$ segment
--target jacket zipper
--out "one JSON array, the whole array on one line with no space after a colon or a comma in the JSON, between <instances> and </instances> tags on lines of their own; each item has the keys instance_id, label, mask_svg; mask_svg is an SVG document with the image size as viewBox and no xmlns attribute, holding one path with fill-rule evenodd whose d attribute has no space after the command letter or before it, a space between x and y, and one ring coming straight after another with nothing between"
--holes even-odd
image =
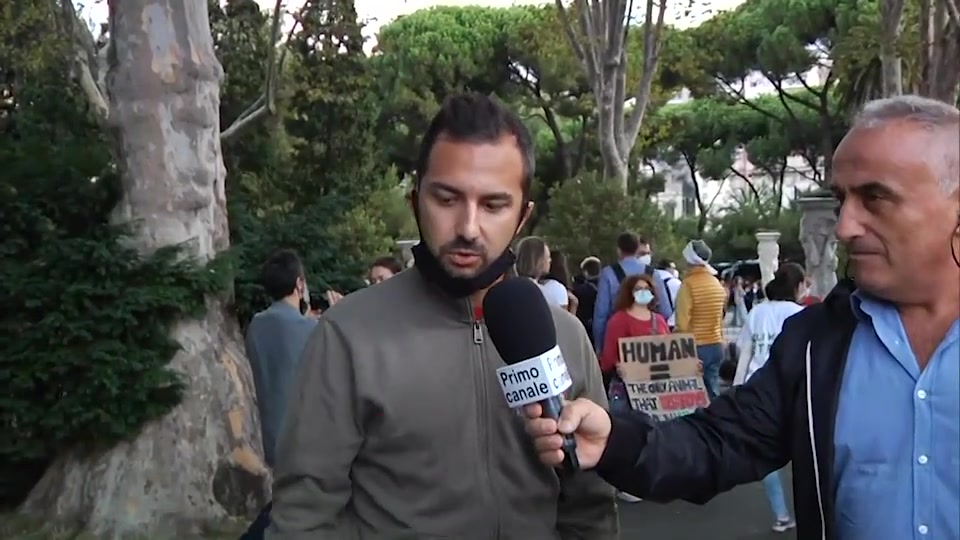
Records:
<instances>
[{"instance_id":1,"label":"jacket zipper","mask_svg":"<svg viewBox=\"0 0 960 540\"><path fill-rule=\"evenodd\" d=\"M814 477L816 488L816 492L821 528L821 536L822 540L826 540L826 528L825 515L822 495L820 474L813 418L812 382L811 361L811 342L808 340L805 357L806 397L808 428L808 433L811 446L812 454Z\"/></svg>"},{"instance_id":2,"label":"jacket zipper","mask_svg":"<svg viewBox=\"0 0 960 540\"><path fill-rule=\"evenodd\" d=\"M473 340L474 344L478 345L478 346L483 344L483 334L481 326L480 321L476 320L475 319L473 327ZM481 355L482 357L482 350Z\"/></svg>"},{"instance_id":3,"label":"jacket zipper","mask_svg":"<svg viewBox=\"0 0 960 540\"><path fill-rule=\"evenodd\" d=\"M480 382L481 398L478 403L479 409L478 413L480 418L481 447L484 454L482 458L484 465L485 486L489 503L496 506L497 502L494 496L491 474L491 451L490 422L487 405L490 398L488 391L487 379L484 371L486 367L484 361L484 343L483 328L472 307L468 302L473 320L472 335L477 355L477 363ZM500 538L500 529L499 512L497 511L498 518L495 525L493 538Z\"/></svg>"}]
</instances>

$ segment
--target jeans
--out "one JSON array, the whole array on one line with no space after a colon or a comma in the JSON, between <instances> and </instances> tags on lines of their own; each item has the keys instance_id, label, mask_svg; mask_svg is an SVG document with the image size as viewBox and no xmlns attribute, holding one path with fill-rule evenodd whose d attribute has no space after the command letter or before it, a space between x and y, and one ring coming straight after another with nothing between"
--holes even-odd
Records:
<instances>
[{"instance_id":1,"label":"jeans","mask_svg":"<svg viewBox=\"0 0 960 540\"><path fill-rule=\"evenodd\" d=\"M272 502L263 508L254 521L247 530L241 537L240 540L263 540L267 529L270 523L270 513L272 506Z\"/></svg>"},{"instance_id":2,"label":"jeans","mask_svg":"<svg viewBox=\"0 0 960 540\"><path fill-rule=\"evenodd\" d=\"M703 364L703 380L708 394L711 401L719 395L720 391L720 381L719 372L725 356L724 345L719 344L714 344L697 346L697 354L699 359Z\"/></svg>"},{"instance_id":3,"label":"jeans","mask_svg":"<svg viewBox=\"0 0 960 540\"><path fill-rule=\"evenodd\" d=\"M629 412L631 409L629 398L625 385L618 375L614 375L609 383L607 393L610 412L614 414L623 414Z\"/></svg>"},{"instance_id":4,"label":"jeans","mask_svg":"<svg viewBox=\"0 0 960 540\"><path fill-rule=\"evenodd\" d=\"M790 514L787 505L779 470L772 472L762 479L762 483L772 511L776 520L786 520L790 519Z\"/></svg>"}]
</instances>

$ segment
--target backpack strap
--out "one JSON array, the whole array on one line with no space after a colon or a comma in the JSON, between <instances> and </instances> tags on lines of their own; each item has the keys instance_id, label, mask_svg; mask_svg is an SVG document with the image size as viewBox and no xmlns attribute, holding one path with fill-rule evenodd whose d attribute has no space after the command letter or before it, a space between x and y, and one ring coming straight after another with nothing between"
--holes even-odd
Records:
<instances>
[{"instance_id":1,"label":"backpack strap","mask_svg":"<svg viewBox=\"0 0 960 540\"><path fill-rule=\"evenodd\" d=\"M669 304L670 304L671 310L675 310L674 300L671 293L668 285L671 280L675 280L675 278L671 276L664 280L664 287Z\"/></svg>"},{"instance_id":2,"label":"backpack strap","mask_svg":"<svg viewBox=\"0 0 960 540\"><path fill-rule=\"evenodd\" d=\"M626 273L621 264L617 263L616 265L612 265L612 269L615 274L617 278L618 284L623 282L626 277Z\"/></svg>"}]
</instances>

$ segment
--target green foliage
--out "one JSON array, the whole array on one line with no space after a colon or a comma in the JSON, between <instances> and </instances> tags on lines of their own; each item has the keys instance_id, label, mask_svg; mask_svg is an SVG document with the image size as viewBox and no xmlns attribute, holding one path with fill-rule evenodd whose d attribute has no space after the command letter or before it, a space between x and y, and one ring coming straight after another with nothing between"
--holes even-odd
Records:
<instances>
[{"instance_id":1,"label":"green foliage","mask_svg":"<svg viewBox=\"0 0 960 540\"><path fill-rule=\"evenodd\" d=\"M670 221L653 202L635 195L624 196L621 185L615 180L604 180L594 173L568 180L551 192L551 212L536 233L548 238L550 244L567 253L570 261L578 261L587 256L597 256L606 262L612 262L615 258L616 237L626 230L631 230L645 237L652 242L658 256L677 258L682 248L682 240L676 237Z\"/></svg>"},{"instance_id":2,"label":"green foliage","mask_svg":"<svg viewBox=\"0 0 960 540\"><path fill-rule=\"evenodd\" d=\"M230 278L227 258L205 266L184 258L178 246L170 246L145 257L136 251L124 228L111 225L108 218L119 196L119 182L111 166L109 148L87 113L83 96L71 85L61 56L47 53L58 50L56 40L41 40L36 48L25 42L22 54L3 57L5 95L12 96L5 111L0 112L0 280L0 386L0 429L9 436L0 438L0 504L15 502L29 489L46 464L65 449L95 451L136 435L145 422L163 415L178 403L184 386L180 376L166 367L181 345L171 338L171 326L178 320L203 314L206 296L226 292ZM22 21L1 10L0 29L16 28ZM52 33L51 19L36 16L32 20L48 30L34 34L34 39Z\"/></svg>"},{"instance_id":3,"label":"green foliage","mask_svg":"<svg viewBox=\"0 0 960 540\"><path fill-rule=\"evenodd\" d=\"M804 252L799 240L799 231L800 211L793 206L783 211L778 211L779 201L771 197L760 201L743 201L739 204L726 208L710 220L710 225L705 235L705 239L713 250L715 261L731 261L753 259L757 257L757 247L756 232L765 230L778 231L782 234L779 240L781 261L804 262Z\"/></svg>"},{"instance_id":4,"label":"green foliage","mask_svg":"<svg viewBox=\"0 0 960 540\"><path fill-rule=\"evenodd\" d=\"M362 198L375 188L375 182L383 173L383 162L375 131L380 113L381 100L372 68L362 50L363 40L353 1L330 2L319 0L309 0L300 29L288 45L298 68L292 76L290 103L292 110L285 122L286 131L294 140L297 168L291 173L296 180L296 190L289 194L294 204L309 204L319 196L336 195Z\"/></svg>"},{"instance_id":5,"label":"green foliage","mask_svg":"<svg viewBox=\"0 0 960 540\"><path fill-rule=\"evenodd\" d=\"M382 111L373 64L361 51L362 39L352 1L340 2L317 2L307 5L301 27L285 47L294 69L281 73L279 116L252 128L223 149L229 167L227 185L231 237L239 262L235 286L237 315L242 325L270 303L260 285L260 267L270 253L279 248L295 249L303 259L310 287L318 294L329 288L346 292L362 286L362 274L371 259L392 251L394 235L409 232L409 224L398 211L397 172L388 168L375 130ZM241 78L227 77L220 113L224 121L241 113L261 92L266 42L263 37L269 18L248 0L236 0L228 4L214 24L218 52L224 65L236 67Z\"/></svg>"}]
</instances>

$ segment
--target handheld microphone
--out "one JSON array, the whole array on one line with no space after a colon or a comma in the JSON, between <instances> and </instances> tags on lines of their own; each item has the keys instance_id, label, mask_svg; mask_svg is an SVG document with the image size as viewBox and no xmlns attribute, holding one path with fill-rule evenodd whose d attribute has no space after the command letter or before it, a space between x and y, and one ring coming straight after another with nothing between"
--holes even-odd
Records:
<instances>
[{"instance_id":1,"label":"handheld microphone","mask_svg":"<svg viewBox=\"0 0 960 540\"><path fill-rule=\"evenodd\" d=\"M558 420L563 406L563 392L573 385L557 342L556 331L550 309L540 288L529 278L509 278L492 287L485 296L483 303L484 318L492 342L507 365L496 370L507 404L514 409L533 403L539 403L543 410L542 416ZM564 469L571 472L580 470L573 434L564 436Z\"/></svg>"}]
</instances>

